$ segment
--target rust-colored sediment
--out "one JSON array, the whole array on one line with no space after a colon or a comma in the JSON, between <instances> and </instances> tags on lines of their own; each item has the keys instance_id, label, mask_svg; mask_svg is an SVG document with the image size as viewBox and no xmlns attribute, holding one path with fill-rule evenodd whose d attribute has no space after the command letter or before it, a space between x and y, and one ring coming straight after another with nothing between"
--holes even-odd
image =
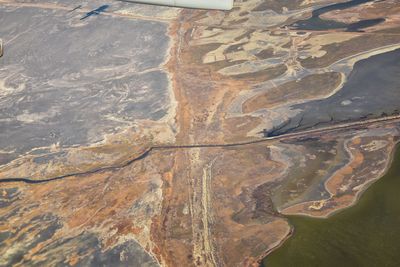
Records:
<instances>
[{"instance_id":1,"label":"rust-colored sediment","mask_svg":"<svg viewBox=\"0 0 400 267\"><path fill-rule=\"evenodd\" d=\"M343 149L349 153L341 159L345 163L338 169L335 161L323 163L335 170L324 182L329 198L310 200L306 194L295 204L277 212L273 198L276 189L288 179L297 179L296 175L287 178L290 169L294 174L298 168L307 168L307 160L300 161L302 166L293 165L292 159L318 158L319 152L310 152L306 138L284 140L233 147L169 149L153 151L145 158L119 168L36 185L11 183L2 185L3 190L17 189L20 194L0 210L1 216L17 213L0 223L0 231L11 231L17 235L3 242L9 247L20 245L17 240L25 234L32 238L51 223L37 223L31 227L18 227L46 213L55 217L61 228L48 239L27 250L24 256L27 260L50 257L43 251L54 242L69 238L74 241L64 248L68 263L73 266L85 257L94 253L94 248L86 249L83 254L76 249L83 241L78 237L90 233L99 239L101 250L111 249L128 240L134 241L158 263L164 266L256 266L268 253L281 244L293 231L282 214L300 214L319 217L325 217L342 208L352 205L362 191L373 181L381 176L389 161L387 157L393 149L398 133L398 125L394 122L383 125L358 125L359 129L344 129L314 133L312 137L316 142L345 144ZM291 110L279 110L263 116L256 112L263 109L272 110L287 103L324 98L337 89L345 74L333 72L322 73L323 69L343 57L370 49L372 45L367 42L370 31L365 34L334 31L297 33L280 27L285 21L295 20L288 12L286 20L277 12L275 30L265 30L260 17L252 17L254 9L261 13L266 7L259 1L251 0L242 2L230 12L182 10L175 19L169 21L169 35L172 39L169 60L166 65L177 106L174 126L179 131L175 134L165 123L142 122L143 132L127 132L111 137L106 143L92 147L71 149L70 168L65 166L36 166L27 158L16 170L14 165L4 168L0 176L39 174L55 175L79 169L83 172L94 167L125 162L155 144L170 144L174 138L176 144L198 144L242 142L254 138L254 131L275 120L285 121ZM251 96L244 103L242 114L230 115L230 109L237 98L259 86L264 86L287 71L288 82ZM290 78L303 68L302 63L311 68L320 67L321 73L298 80ZM256 64L235 69L230 67L246 62L256 63L271 57L277 57L283 62L262 67ZM98 163L95 159L89 164L79 164L79 152L103 156ZM304 6L295 6L303 17L310 12ZM397 42L396 36L390 35L381 45ZM345 46L345 52L331 46ZM279 3L272 3L278 10L282 9ZM388 27L393 27L393 23L386 22ZM337 15L328 14L338 20ZM389 14L393 20L396 14ZM329 84L323 84L329 77ZM285 97L291 92L292 98Z\"/></svg>"}]
</instances>

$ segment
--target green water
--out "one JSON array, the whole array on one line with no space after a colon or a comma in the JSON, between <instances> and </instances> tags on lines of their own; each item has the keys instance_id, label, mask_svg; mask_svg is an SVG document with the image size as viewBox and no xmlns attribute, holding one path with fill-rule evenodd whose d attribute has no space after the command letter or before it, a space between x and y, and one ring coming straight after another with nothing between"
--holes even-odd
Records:
<instances>
[{"instance_id":1,"label":"green water","mask_svg":"<svg viewBox=\"0 0 400 267\"><path fill-rule=\"evenodd\" d=\"M400 266L400 150L397 146L392 165L386 175L372 185L361 197L355 206L346 209L326 219L319 219L300 216L288 216L289 221L294 227L294 235L290 238L279 248L268 256L263 262L263 266L272 267L276 266L283 267L291 266L302 267L309 267L314 266L323 267L327 266L342 267L349 266L353 267L360 266L376 267L391 266Z\"/></svg>"}]
</instances>

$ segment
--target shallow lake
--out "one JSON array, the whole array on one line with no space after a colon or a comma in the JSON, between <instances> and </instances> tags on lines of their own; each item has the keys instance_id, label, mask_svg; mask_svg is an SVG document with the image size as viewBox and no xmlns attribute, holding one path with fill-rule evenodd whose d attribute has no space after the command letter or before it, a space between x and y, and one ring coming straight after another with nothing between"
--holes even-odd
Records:
<instances>
[{"instance_id":1,"label":"shallow lake","mask_svg":"<svg viewBox=\"0 0 400 267\"><path fill-rule=\"evenodd\" d=\"M332 266L336 267L376 266L400 266L400 149L398 144L391 167L385 175L366 190L355 205L336 214L326 219L320 219L302 216L287 216L294 229L294 234L279 248L264 259L262 266L272 267L276 266L283 267L294 266L298 267L305 266L309 267L313 266L326 267Z\"/></svg>"},{"instance_id":2,"label":"shallow lake","mask_svg":"<svg viewBox=\"0 0 400 267\"><path fill-rule=\"evenodd\" d=\"M330 20L321 19L319 15L335 10L341 10L353 7L367 2L371 2L373 0L354 0L346 2L333 4L319 8L313 11L311 18L304 20L300 20L290 26L300 30L326 30L343 28L347 28L348 31L358 31L363 28L372 26L379 23L383 21L383 19L375 19L362 21L352 24L348 24L341 22Z\"/></svg>"},{"instance_id":3,"label":"shallow lake","mask_svg":"<svg viewBox=\"0 0 400 267\"><path fill-rule=\"evenodd\" d=\"M291 118L290 122L274 131L272 135L279 135L287 132L307 129L318 126L318 127L336 123L370 118L374 118L399 113L400 109L400 78L400 49L380 54L358 61L355 65L342 89L335 94L325 99L311 101L301 104L293 105L291 109L299 111L297 115Z\"/></svg>"}]
</instances>

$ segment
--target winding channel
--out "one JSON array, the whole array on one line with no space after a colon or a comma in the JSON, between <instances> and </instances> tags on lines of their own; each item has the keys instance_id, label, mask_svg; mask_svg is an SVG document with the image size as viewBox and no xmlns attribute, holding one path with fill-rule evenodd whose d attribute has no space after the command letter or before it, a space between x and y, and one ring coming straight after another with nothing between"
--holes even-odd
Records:
<instances>
[{"instance_id":1,"label":"winding channel","mask_svg":"<svg viewBox=\"0 0 400 267\"><path fill-rule=\"evenodd\" d=\"M349 24L332 20L327 20L319 18L321 15L329 12L335 10L342 10L356 6L365 3L375 1L373 0L353 0L351 1L334 4L319 8L313 11L311 18L304 20L300 20L290 26L298 30L316 30L314 31L323 30L328 30L344 28L348 31L360 31L360 29L368 27L375 25L384 21L382 18L374 19L363 20L358 22Z\"/></svg>"}]
</instances>

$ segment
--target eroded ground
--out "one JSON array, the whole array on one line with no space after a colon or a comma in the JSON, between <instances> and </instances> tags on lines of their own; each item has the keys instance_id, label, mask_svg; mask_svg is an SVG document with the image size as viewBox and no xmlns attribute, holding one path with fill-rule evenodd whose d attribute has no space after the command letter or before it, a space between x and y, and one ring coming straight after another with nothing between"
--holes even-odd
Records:
<instances>
[{"instance_id":1,"label":"eroded ground","mask_svg":"<svg viewBox=\"0 0 400 267\"><path fill-rule=\"evenodd\" d=\"M340 12L323 8L343 1L285 1L261 0L237 1L233 10L228 12L178 9L140 5L127 2L73 1L0 1L0 33L5 49L0 62L0 177L3 181L0 190L0 266L51 265L90 266L245 266L256 265L270 251L281 243L293 231L283 215L296 214L324 217L352 204L371 182L381 177L390 162L390 156L399 136L399 89L400 27L397 1L373 1L341 8Z\"/></svg>"}]
</instances>

